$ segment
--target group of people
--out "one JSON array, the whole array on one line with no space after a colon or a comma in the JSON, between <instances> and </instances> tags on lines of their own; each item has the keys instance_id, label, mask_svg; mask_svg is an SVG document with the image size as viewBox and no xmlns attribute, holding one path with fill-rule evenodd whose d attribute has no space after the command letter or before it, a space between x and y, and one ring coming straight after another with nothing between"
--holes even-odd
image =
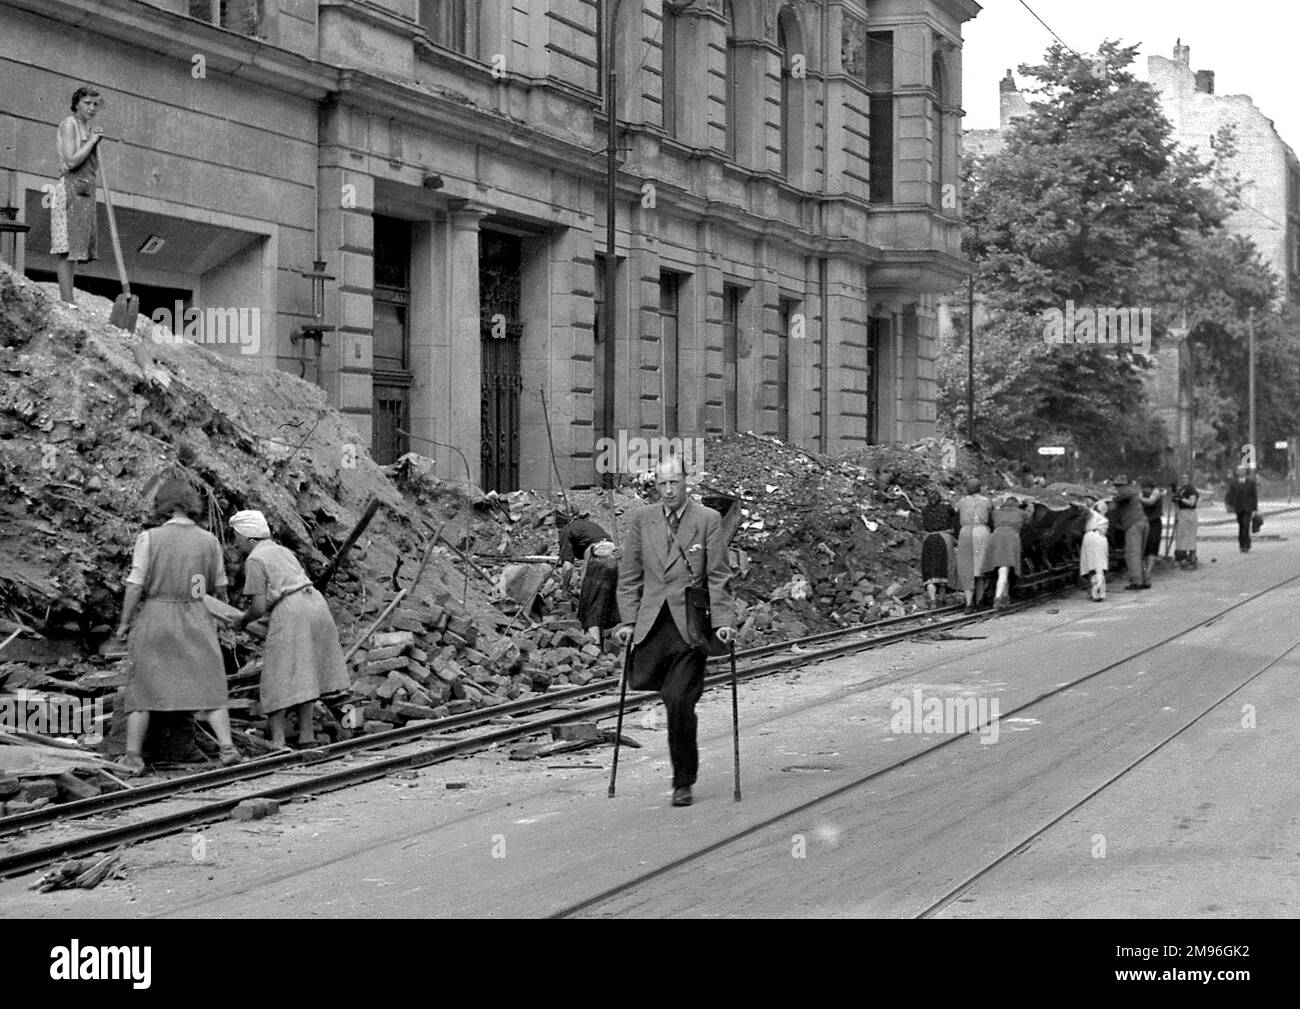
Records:
<instances>
[{"instance_id":1,"label":"group of people","mask_svg":"<svg viewBox=\"0 0 1300 1009\"><path fill-rule=\"evenodd\" d=\"M938 592L941 587L956 588L964 594L966 611L971 612L983 595L986 576L995 575L994 608L1009 606L1011 576L1020 571L1022 562L1022 531L1029 520L1028 504L1013 495L1003 495L996 503L982 492L982 482L975 477L966 482L965 493L954 505L947 503L936 490L922 513L922 529L929 534L923 542L921 563L923 580L927 590L927 606L938 605Z\"/></svg>"},{"instance_id":2,"label":"group of people","mask_svg":"<svg viewBox=\"0 0 1300 1009\"><path fill-rule=\"evenodd\" d=\"M995 609L1009 605L1009 581L1022 567L1022 531L1030 518L1026 503L1009 494L995 501L983 494L980 480L967 480L965 495L950 505L937 490L922 513L923 542L921 564L929 607L938 605L940 590L956 588L964 594L967 612L973 610L985 593L984 579L996 572ZM1164 544L1167 503L1174 524L1172 540L1175 561L1183 570L1197 567L1198 510L1201 494L1188 473L1179 483L1165 490L1148 476L1135 483L1122 474L1111 481L1115 493L1094 501L1084 517L1079 553L1079 574L1090 579L1090 597L1095 601L1104 601L1112 546L1123 552L1128 591L1151 589L1151 575ZM1225 505L1237 517L1239 546L1243 554L1251 549L1251 534L1260 526L1257 491L1253 474L1241 467L1226 489Z\"/></svg>"},{"instance_id":3,"label":"group of people","mask_svg":"<svg viewBox=\"0 0 1300 1009\"><path fill-rule=\"evenodd\" d=\"M231 736L225 664L207 595L225 603L228 584L221 545L214 535L197 524L204 511L199 494L183 479L170 479L158 489L154 504L154 524L136 537L116 639L127 643L131 664L125 691L126 753L120 764L129 776L145 772L144 747L151 712L199 712L217 737L220 763L231 766L243 759ZM236 513L229 522L236 548L243 557L243 593L250 603L232 623L237 631L269 614L260 684L260 705L268 715L269 744L285 749L286 714L292 709L297 713L299 746L314 745L313 706L319 698L348 689L350 684L334 621L325 601L291 551L273 541L265 516L255 509Z\"/></svg>"}]
</instances>

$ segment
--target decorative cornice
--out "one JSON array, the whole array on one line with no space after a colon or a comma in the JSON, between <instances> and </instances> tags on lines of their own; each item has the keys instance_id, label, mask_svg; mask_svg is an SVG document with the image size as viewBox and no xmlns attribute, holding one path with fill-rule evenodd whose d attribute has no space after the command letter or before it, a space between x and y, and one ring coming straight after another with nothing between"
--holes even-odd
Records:
<instances>
[{"instance_id":1,"label":"decorative cornice","mask_svg":"<svg viewBox=\"0 0 1300 1009\"><path fill-rule=\"evenodd\" d=\"M206 57L209 70L317 101L334 87L335 68L259 39L247 37L203 23L194 18L133 0L5 0L6 4L50 20L125 42L155 56L172 56L188 65L197 48Z\"/></svg>"}]
</instances>

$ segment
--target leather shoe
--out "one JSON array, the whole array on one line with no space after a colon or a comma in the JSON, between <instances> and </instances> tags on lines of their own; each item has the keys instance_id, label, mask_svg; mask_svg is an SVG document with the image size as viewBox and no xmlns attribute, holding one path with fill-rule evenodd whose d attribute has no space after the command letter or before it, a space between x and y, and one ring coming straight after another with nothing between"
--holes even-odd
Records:
<instances>
[{"instance_id":1,"label":"leather shoe","mask_svg":"<svg viewBox=\"0 0 1300 1009\"><path fill-rule=\"evenodd\" d=\"M687 806L691 805L693 801L692 790L690 786L684 786L673 789L671 804L676 807Z\"/></svg>"}]
</instances>

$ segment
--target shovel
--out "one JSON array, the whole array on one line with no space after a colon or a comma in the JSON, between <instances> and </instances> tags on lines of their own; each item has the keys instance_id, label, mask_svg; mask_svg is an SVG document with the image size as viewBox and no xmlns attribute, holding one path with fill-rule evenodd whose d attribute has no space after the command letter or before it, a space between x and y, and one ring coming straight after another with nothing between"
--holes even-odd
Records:
<instances>
[{"instance_id":1,"label":"shovel","mask_svg":"<svg viewBox=\"0 0 1300 1009\"><path fill-rule=\"evenodd\" d=\"M110 324L132 334L136 327L139 311L139 297L131 294L129 281L125 270L110 192L104 168L103 150L96 152L101 186L103 193L108 217L111 240L117 268L123 291L116 298L109 318Z\"/></svg>"}]
</instances>

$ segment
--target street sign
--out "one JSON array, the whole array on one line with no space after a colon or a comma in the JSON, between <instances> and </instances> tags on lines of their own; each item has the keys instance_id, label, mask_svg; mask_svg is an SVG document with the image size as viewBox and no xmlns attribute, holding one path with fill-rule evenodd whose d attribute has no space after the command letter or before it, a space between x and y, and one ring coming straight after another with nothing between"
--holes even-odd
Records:
<instances>
[{"instance_id":1,"label":"street sign","mask_svg":"<svg viewBox=\"0 0 1300 1009\"><path fill-rule=\"evenodd\" d=\"M1046 456L1063 456L1067 453L1064 446L1043 446L1038 448L1038 454Z\"/></svg>"}]
</instances>

